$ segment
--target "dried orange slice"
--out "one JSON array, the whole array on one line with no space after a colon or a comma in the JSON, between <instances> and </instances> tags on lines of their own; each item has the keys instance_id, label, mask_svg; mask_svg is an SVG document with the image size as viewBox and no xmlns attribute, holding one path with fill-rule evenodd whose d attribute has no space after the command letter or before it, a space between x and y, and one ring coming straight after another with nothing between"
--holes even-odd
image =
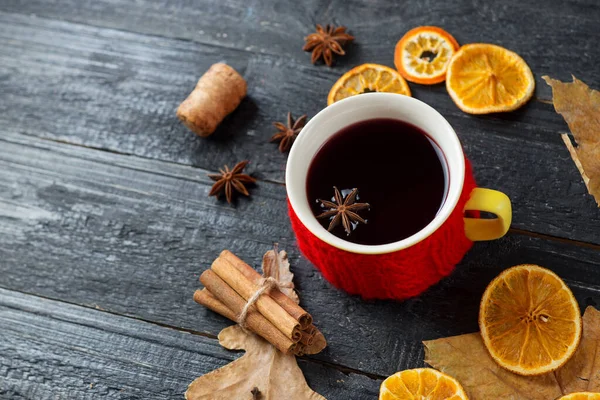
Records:
<instances>
[{"instance_id":1,"label":"dried orange slice","mask_svg":"<svg viewBox=\"0 0 600 400\"><path fill-rule=\"evenodd\" d=\"M559 277L551 271L536 265L519 265L506 270L493 280L486 289L480 304L479 325L484 343L494 360L501 366L512 372L522 375L538 375L555 370L563 365L574 353L580 341L582 325L579 307L571 291Z\"/></svg>"},{"instance_id":2,"label":"dried orange slice","mask_svg":"<svg viewBox=\"0 0 600 400\"><path fill-rule=\"evenodd\" d=\"M356 67L341 76L331 89L328 96L327 103L329 105L345 98L359 94L371 92L387 92L400 94L410 96L411 94L409 86L403 77L395 70L384 65L366 63Z\"/></svg>"},{"instance_id":3,"label":"dried orange slice","mask_svg":"<svg viewBox=\"0 0 600 400\"><path fill-rule=\"evenodd\" d=\"M436 370L428 368L419 368L398 372L384 380L381 385L380 390L379 400L401 400L408 399L412 400L417 399L440 400L467 400L468 398L459 382L450 376Z\"/></svg>"},{"instance_id":4,"label":"dried orange slice","mask_svg":"<svg viewBox=\"0 0 600 400\"><path fill-rule=\"evenodd\" d=\"M413 29L406 33L396 44L394 58L395 66L404 78L411 82L428 85L439 83L445 80L448 65L452 57L459 48L459 45L452 35L440 28L432 26L422 26Z\"/></svg>"},{"instance_id":5,"label":"dried orange slice","mask_svg":"<svg viewBox=\"0 0 600 400\"><path fill-rule=\"evenodd\" d=\"M565 396L559 398L558 400L600 400L600 393L583 392L580 392L576 393L572 393Z\"/></svg>"},{"instance_id":6,"label":"dried orange slice","mask_svg":"<svg viewBox=\"0 0 600 400\"><path fill-rule=\"evenodd\" d=\"M496 112L505 112L515 110L524 104L532 97L535 86L535 81L531 70L524 60L517 54L502 47L490 44L469 44L461 47L451 60L446 75L446 87L452 99L462 111L473 114L484 114Z\"/></svg>"}]
</instances>

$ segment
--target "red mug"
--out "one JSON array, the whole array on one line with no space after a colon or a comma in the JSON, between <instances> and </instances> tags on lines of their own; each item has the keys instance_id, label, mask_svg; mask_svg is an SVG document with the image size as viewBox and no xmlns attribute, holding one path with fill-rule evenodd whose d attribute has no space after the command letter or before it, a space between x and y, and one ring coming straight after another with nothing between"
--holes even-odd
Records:
<instances>
[{"instance_id":1,"label":"red mug","mask_svg":"<svg viewBox=\"0 0 600 400\"><path fill-rule=\"evenodd\" d=\"M510 199L501 192L476 187L469 163L465 158L461 144L453 128L440 113L422 101L402 95L386 93L367 93L341 100L324 109L309 121L296 140L290 152L286 169L286 186L291 222L300 250L334 286L365 298L404 299L418 295L450 273L471 247L473 241L497 239L505 235L510 226L512 214ZM393 118L413 124L428 133L444 168L446 197L434 219L420 231L409 237L396 242L378 245L366 245L349 242L328 232L314 216L306 195L306 181L309 167L314 156L330 137L348 125L375 118ZM465 210L494 213L497 218L485 219L465 216Z\"/></svg>"}]
</instances>

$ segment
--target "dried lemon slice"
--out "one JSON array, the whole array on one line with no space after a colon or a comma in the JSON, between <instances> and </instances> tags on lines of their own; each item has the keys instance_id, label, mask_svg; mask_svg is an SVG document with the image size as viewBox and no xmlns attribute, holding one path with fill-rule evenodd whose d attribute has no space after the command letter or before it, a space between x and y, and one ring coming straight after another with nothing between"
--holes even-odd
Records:
<instances>
[{"instance_id":1,"label":"dried lemon slice","mask_svg":"<svg viewBox=\"0 0 600 400\"><path fill-rule=\"evenodd\" d=\"M535 80L529 67L523 59L515 53L499 46L488 44L469 44L463 46L453 57L449 64L446 76L446 87L452 99L462 111L473 114L482 114L515 110L524 104L532 97L535 86Z\"/></svg>"},{"instance_id":2,"label":"dried lemon slice","mask_svg":"<svg viewBox=\"0 0 600 400\"><path fill-rule=\"evenodd\" d=\"M483 341L491 356L500 366L520 375L537 375L553 371L565 364L576 350L581 338L582 325L579 307L571 291L559 277L551 271L536 265L520 265L508 269L495 278L486 289L480 304L479 324Z\"/></svg>"},{"instance_id":3,"label":"dried lemon slice","mask_svg":"<svg viewBox=\"0 0 600 400\"><path fill-rule=\"evenodd\" d=\"M428 368L418 368L399 372L389 377L382 382L380 390L379 400L412 400L417 399L440 400L467 400L468 398L459 382L450 376L436 370Z\"/></svg>"},{"instance_id":4,"label":"dried lemon slice","mask_svg":"<svg viewBox=\"0 0 600 400\"><path fill-rule=\"evenodd\" d=\"M368 63L355 67L340 77L330 90L327 101L328 106L342 99L359 94L371 92L387 92L400 94L410 96L411 92L405 79L395 70L386 66Z\"/></svg>"},{"instance_id":5,"label":"dried lemon slice","mask_svg":"<svg viewBox=\"0 0 600 400\"><path fill-rule=\"evenodd\" d=\"M429 85L439 83L445 80L448 65L452 57L459 48L459 45L452 35L440 28L432 26L423 26L412 29L408 32L400 39L396 45L394 57L395 66L405 79L412 82Z\"/></svg>"}]
</instances>

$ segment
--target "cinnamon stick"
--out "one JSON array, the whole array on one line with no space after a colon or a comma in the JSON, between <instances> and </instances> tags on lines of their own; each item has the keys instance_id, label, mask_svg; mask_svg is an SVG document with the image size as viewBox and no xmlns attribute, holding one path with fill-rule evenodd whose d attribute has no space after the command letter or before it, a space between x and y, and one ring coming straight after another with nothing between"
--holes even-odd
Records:
<instances>
[{"instance_id":1,"label":"cinnamon stick","mask_svg":"<svg viewBox=\"0 0 600 400\"><path fill-rule=\"evenodd\" d=\"M237 322L237 318L234 312L229 309L226 305L212 295L210 291L206 288L200 290L196 290L193 296L194 301L227 318L234 322ZM313 329L302 331L302 336L293 353L298 356L303 355L306 348L312 345L315 338L314 334L316 330L313 325Z\"/></svg>"},{"instance_id":2,"label":"cinnamon stick","mask_svg":"<svg viewBox=\"0 0 600 400\"><path fill-rule=\"evenodd\" d=\"M205 288L201 290L196 290L193 296L194 301L227 318L234 322L237 322L237 315L223 303L211 294L212 293ZM304 344L303 349L312 347L317 337L316 333L321 334L313 324L306 329L302 331L302 335L299 343Z\"/></svg>"},{"instance_id":3,"label":"cinnamon stick","mask_svg":"<svg viewBox=\"0 0 600 400\"><path fill-rule=\"evenodd\" d=\"M227 318L235 322L237 322L236 314L223 303L216 298L205 288L204 289L195 291L193 297L194 301Z\"/></svg>"},{"instance_id":4,"label":"cinnamon stick","mask_svg":"<svg viewBox=\"0 0 600 400\"><path fill-rule=\"evenodd\" d=\"M209 269L202 273L200 280L212 295L227 307L234 314L235 320L239 316L246 303L244 299L222 279L213 271ZM289 354L295 351L297 345L291 339L287 337L269 321L258 312L254 310L250 310L247 316L246 321L247 326L254 332L272 344L278 349L285 354Z\"/></svg>"},{"instance_id":5,"label":"cinnamon stick","mask_svg":"<svg viewBox=\"0 0 600 400\"><path fill-rule=\"evenodd\" d=\"M287 337L294 342L298 342L301 337L300 323L284 310L275 300L265 293L259 297L255 304L258 311ZM212 264L211 269L246 301L254 295L261 287L251 281L247 278L225 258L219 257Z\"/></svg>"},{"instance_id":6,"label":"cinnamon stick","mask_svg":"<svg viewBox=\"0 0 600 400\"><path fill-rule=\"evenodd\" d=\"M302 336L299 342L306 346L310 346L313 344L315 335L310 333L307 331L302 331Z\"/></svg>"},{"instance_id":7,"label":"cinnamon stick","mask_svg":"<svg viewBox=\"0 0 600 400\"><path fill-rule=\"evenodd\" d=\"M302 330L306 329L313 321L312 316L287 296L278 289L273 289L269 294L288 314L298 321ZM247 279L256 284L262 277L258 272L234 254L228 250L223 250L219 257L223 257L228 261L246 277Z\"/></svg>"},{"instance_id":8,"label":"cinnamon stick","mask_svg":"<svg viewBox=\"0 0 600 400\"><path fill-rule=\"evenodd\" d=\"M318 330L314 324L311 324L310 326L303 330L303 331L308 333L310 335L315 335L318 331Z\"/></svg>"},{"instance_id":9,"label":"cinnamon stick","mask_svg":"<svg viewBox=\"0 0 600 400\"><path fill-rule=\"evenodd\" d=\"M305 355L306 346L304 344L300 343L298 343L298 345L294 351L294 355L297 356L301 356Z\"/></svg>"},{"instance_id":10,"label":"cinnamon stick","mask_svg":"<svg viewBox=\"0 0 600 400\"><path fill-rule=\"evenodd\" d=\"M327 346L327 342L323 334L318 330L316 330L312 344L303 348L303 353L309 355L316 354L320 352Z\"/></svg>"},{"instance_id":11,"label":"cinnamon stick","mask_svg":"<svg viewBox=\"0 0 600 400\"><path fill-rule=\"evenodd\" d=\"M302 338L293 351L295 355L300 356L306 354L306 350L310 354L321 351L323 347L324 338L315 326L311 325L307 330L302 331ZM194 301L227 318L234 322L237 322L237 318L234 312L230 310L227 306L211 294L211 292L206 288L200 290L196 290L193 297ZM322 342L315 347L315 342L317 338Z\"/></svg>"}]
</instances>

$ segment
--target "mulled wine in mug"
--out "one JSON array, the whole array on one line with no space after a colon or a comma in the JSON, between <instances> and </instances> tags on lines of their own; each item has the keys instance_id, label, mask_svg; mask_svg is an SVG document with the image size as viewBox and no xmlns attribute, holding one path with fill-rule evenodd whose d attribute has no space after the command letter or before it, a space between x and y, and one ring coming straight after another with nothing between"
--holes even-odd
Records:
<instances>
[{"instance_id":1,"label":"mulled wine in mug","mask_svg":"<svg viewBox=\"0 0 600 400\"><path fill-rule=\"evenodd\" d=\"M473 241L498 239L506 233L511 223L511 202L502 192L476 187L469 163L465 158L459 139L451 126L436 110L415 98L389 93L367 93L337 102L318 113L304 128L291 149L286 170L286 183L291 221L301 251L335 286L367 298L387 298L402 299L417 295L450 273L471 246ZM490 212L497 217L492 219L477 219L478 213L469 213L470 218L465 216L466 210Z\"/></svg>"}]
</instances>

